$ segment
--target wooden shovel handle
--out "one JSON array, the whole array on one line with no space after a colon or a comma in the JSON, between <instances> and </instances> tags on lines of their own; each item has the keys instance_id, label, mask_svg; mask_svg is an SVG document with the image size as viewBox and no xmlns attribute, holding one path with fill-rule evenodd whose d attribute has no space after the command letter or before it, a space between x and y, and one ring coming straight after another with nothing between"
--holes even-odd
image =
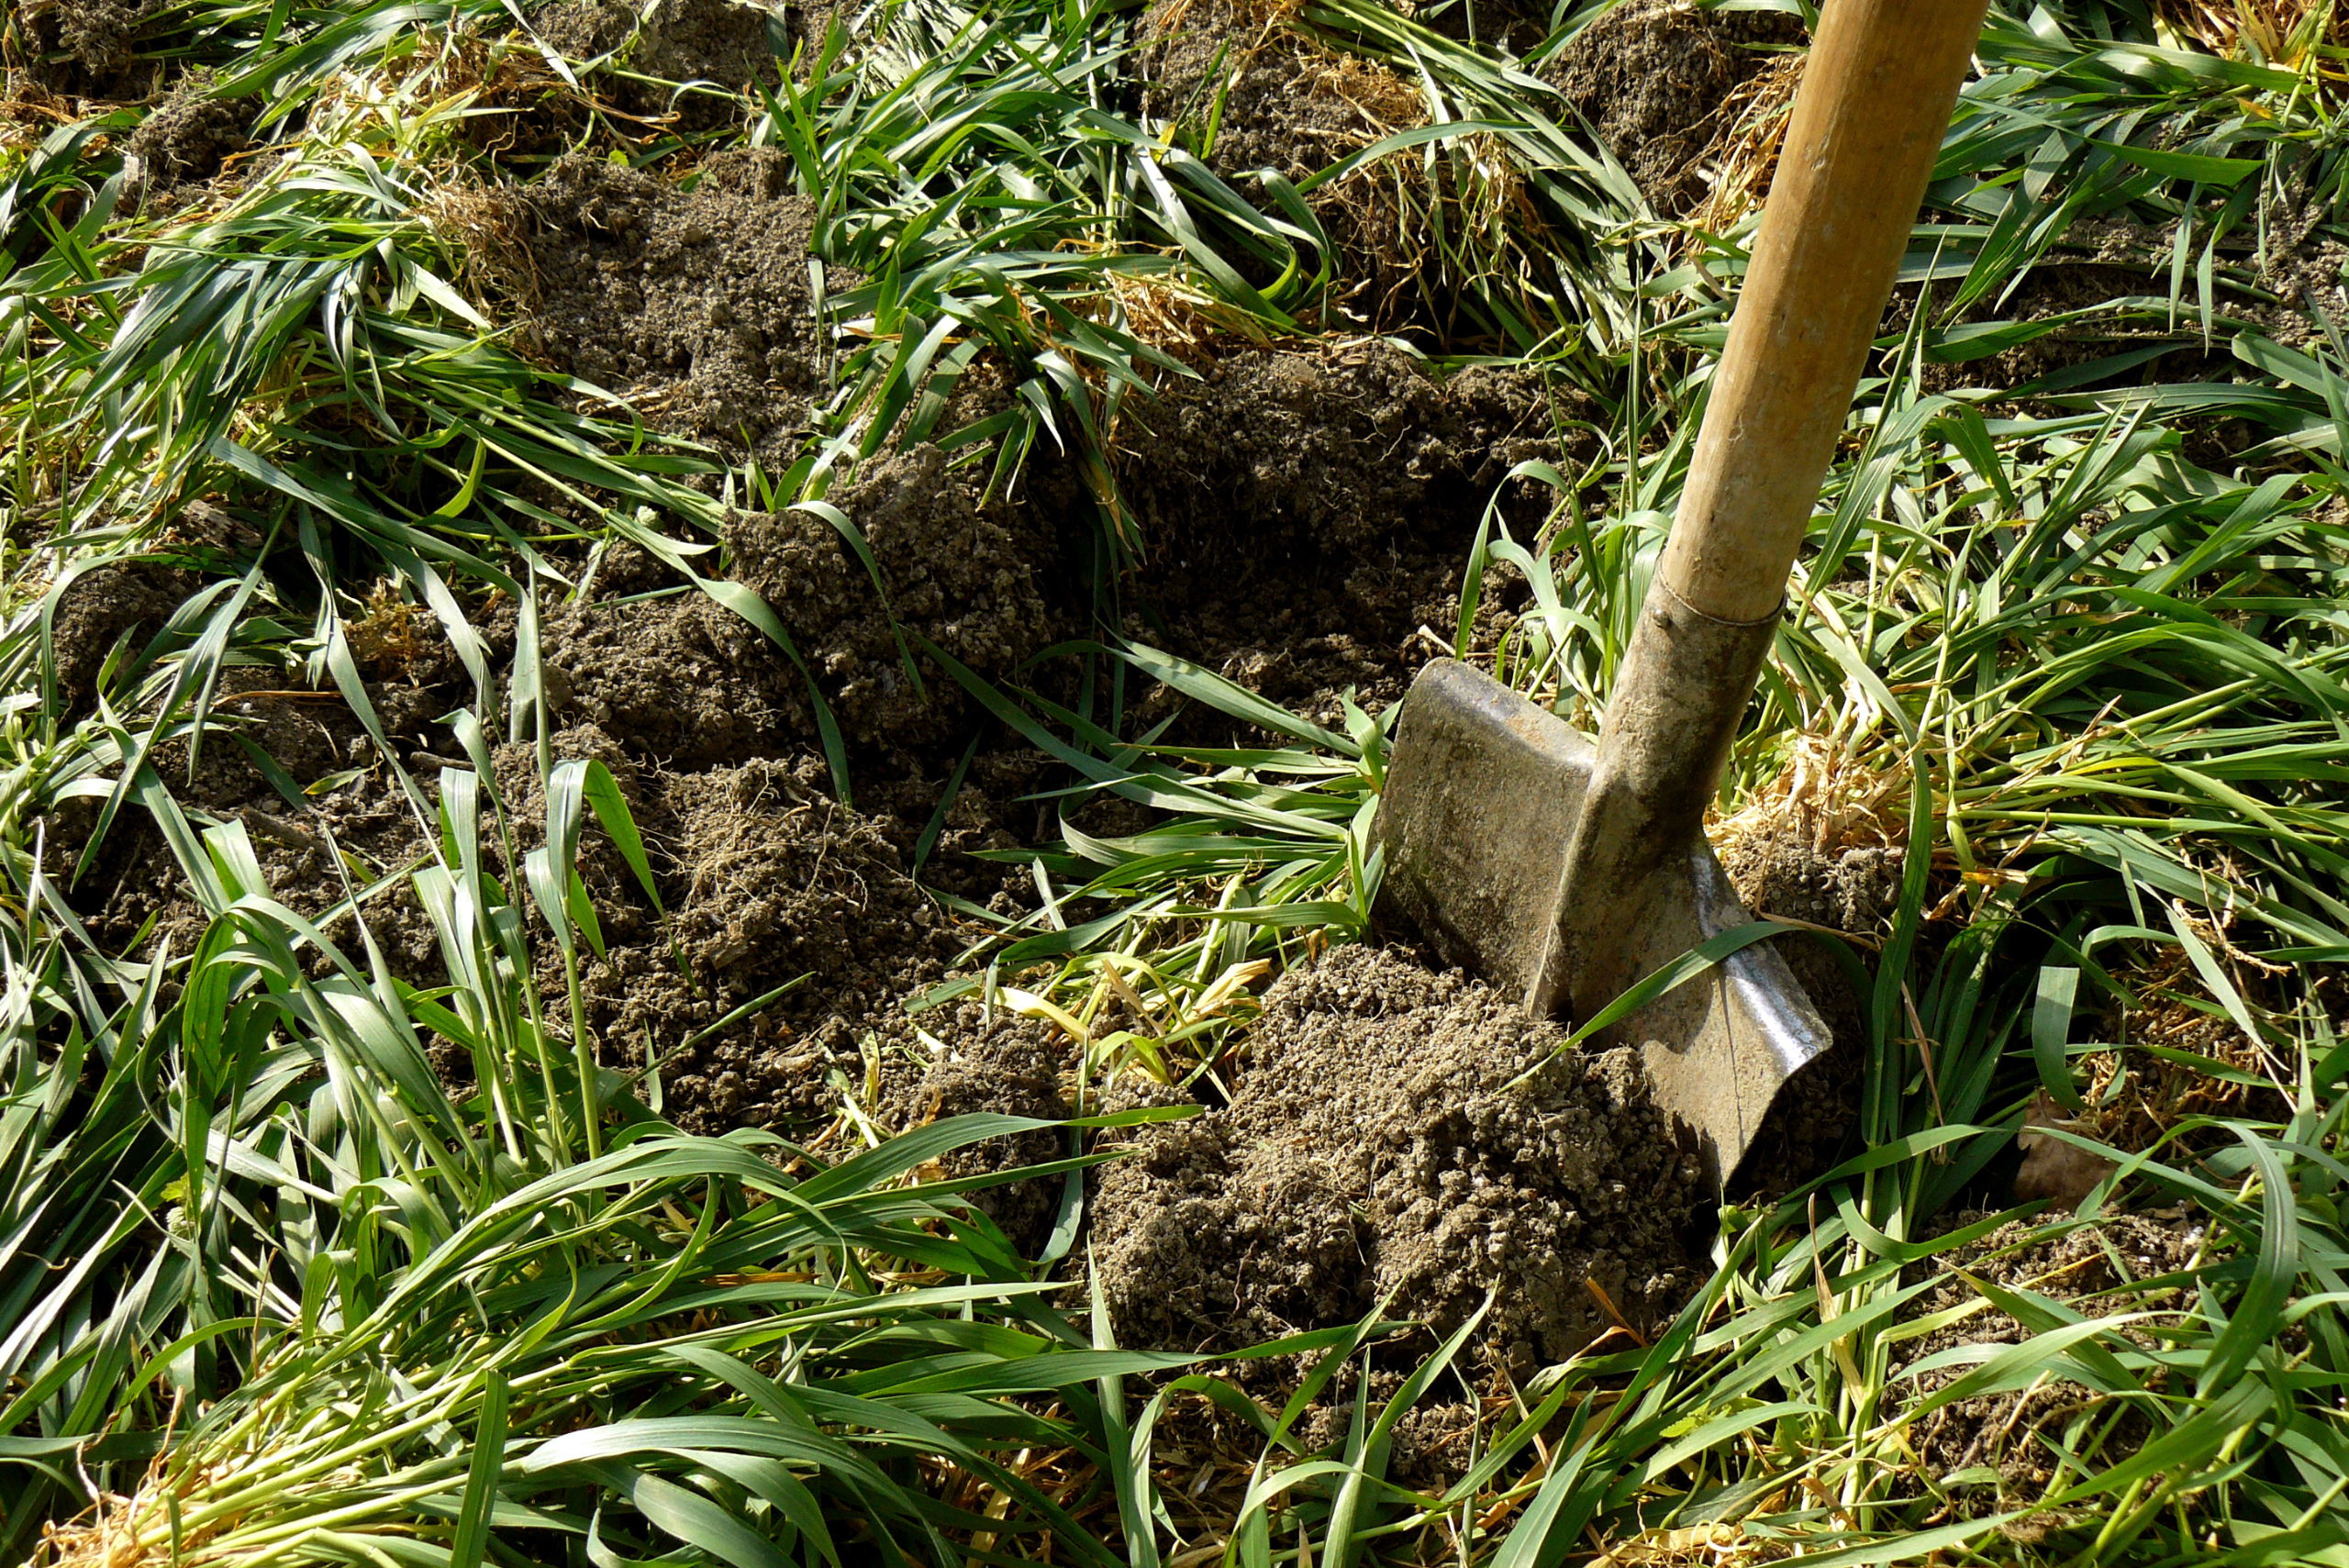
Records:
<instances>
[{"instance_id":1,"label":"wooden shovel handle","mask_svg":"<svg viewBox=\"0 0 2349 1568\"><path fill-rule=\"evenodd\" d=\"M1983 19L1986 0L1826 0L1694 453L1691 473L1661 564L1661 577L1689 607L1722 621L1751 622L1775 615L1887 301Z\"/></svg>"},{"instance_id":2,"label":"wooden shovel handle","mask_svg":"<svg viewBox=\"0 0 2349 1568\"><path fill-rule=\"evenodd\" d=\"M1965 73L1987 0L1827 0L1692 460L1691 474L1661 563L1624 652L1564 860L1548 943L1525 1000L1535 1016L1592 1017L1639 979L1653 956L1638 940L1666 910L1693 899L1689 854L1775 633L1784 591ZM1740 1149L1785 1071L1764 1065L1757 1079L1735 1062L1698 1067L1675 1082L1709 1085L1704 1104L1681 1095L1667 1107L1692 1125L1710 1128L1721 1150Z\"/></svg>"}]
</instances>

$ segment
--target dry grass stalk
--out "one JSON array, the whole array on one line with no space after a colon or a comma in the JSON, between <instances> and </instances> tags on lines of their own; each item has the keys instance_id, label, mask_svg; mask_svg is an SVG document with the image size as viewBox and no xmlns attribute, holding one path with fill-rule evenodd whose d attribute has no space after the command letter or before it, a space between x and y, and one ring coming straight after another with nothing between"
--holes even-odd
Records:
<instances>
[{"instance_id":1,"label":"dry grass stalk","mask_svg":"<svg viewBox=\"0 0 2349 1568\"><path fill-rule=\"evenodd\" d=\"M2335 0L2155 0L2152 8L2157 23L2185 41L2199 45L2216 54L2296 68L2314 50L2343 45L2343 24Z\"/></svg>"},{"instance_id":2,"label":"dry grass stalk","mask_svg":"<svg viewBox=\"0 0 2349 1568\"><path fill-rule=\"evenodd\" d=\"M504 305L525 316L538 312L544 289L528 240L528 217L518 202L454 172L420 206L417 214L433 233L463 258L458 282L469 301L493 319L507 313Z\"/></svg>"},{"instance_id":3,"label":"dry grass stalk","mask_svg":"<svg viewBox=\"0 0 2349 1568\"><path fill-rule=\"evenodd\" d=\"M1841 726L1829 733L1806 733L1794 740L1786 765L1734 812L1709 824L1708 833L1724 850L1750 838L1784 838L1791 822L1816 854L1825 858L1849 849L1895 846L1906 839L1905 815L1911 786L1911 771L1906 757L1895 754L1887 766L1881 762L1892 748L1855 748Z\"/></svg>"},{"instance_id":4,"label":"dry grass stalk","mask_svg":"<svg viewBox=\"0 0 2349 1568\"><path fill-rule=\"evenodd\" d=\"M1807 53L1781 54L1735 89L1722 107L1721 117L1732 128L1718 144L1717 165L1710 174L1710 193L1688 220L1696 236L1724 234L1762 206L1775 173L1795 93L1801 80Z\"/></svg>"}]
</instances>

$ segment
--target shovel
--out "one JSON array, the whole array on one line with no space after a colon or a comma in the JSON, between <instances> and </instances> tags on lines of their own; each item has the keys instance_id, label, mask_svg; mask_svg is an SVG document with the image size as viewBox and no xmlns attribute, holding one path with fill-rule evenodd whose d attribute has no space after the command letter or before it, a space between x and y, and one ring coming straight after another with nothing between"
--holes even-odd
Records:
<instances>
[{"instance_id":1,"label":"shovel","mask_svg":"<svg viewBox=\"0 0 2349 1568\"><path fill-rule=\"evenodd\" d=\"M1463 663L1444 659L1424 668L1406 698L1375 831L1386 865L1374 915L1382 928L1418 937L1438 959L1521 992L1534 1016L1591 1020L1646 976L1750 919L1707 843L1701 823L1784 610L1786 584L1898 266L1981 23L1985 0L1827 0L1796 99L1759 233L1707 404L1687 486L1594 745L1550 712ZM1661 1106L1691 1130L1716 1191L1733 1181L1787 1084L1830 1045L1829 1030L1780 956L1767 945L1748 945L1595 1033L1593 1044L1638 1046Z\"/></svg>"}]
</instances>

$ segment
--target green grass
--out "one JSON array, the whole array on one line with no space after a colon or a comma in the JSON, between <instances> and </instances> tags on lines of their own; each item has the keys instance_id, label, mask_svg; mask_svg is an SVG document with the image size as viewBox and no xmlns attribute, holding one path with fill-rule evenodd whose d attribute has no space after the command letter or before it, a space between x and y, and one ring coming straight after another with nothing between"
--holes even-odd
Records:
<instances>
[{"instance_id":1,"label":"green grass","mask_svg":"<svg viewBox=\"0 0 2349 1568\"><path fill-rule=\"evenodd\" d=\"M466 220L493 170L462 133L497 50L539 52L502 5L175 5L134 39L267 104L257 177L228 200L184 217L128 212L112 177L138 105L19 136L0 155L0 1559L146 1551L317 1562L1586 1562L1604 1545L1729 1561L2025 1562L2332 1561L2349 1546L2339 1184L2349 1051L2334 1037L2332 967L2349 955L2349 350L2262 250L2341 239L2340 56L2323 6L2272 59L2186 48L2141 6L1995 8L1903 276L1925 292L1865 389L1720 805L1732 832L1778 814L1907 844L1895 918L1845 949L1869 1025L1862 1120L1842 1166L1784 1203L1725 1212L1698 1297L1653 1344L1606 1344L1486 1407L1475 1464L1442 1494L1396 1485L1396 1424L1452 1378L1464 1332L1397 1388L1357 1396L1334 1448L1299 1438L1305 1407L1381 1330L1374 1320L1265 1352L1304 1357L1306 1385L1285 1410L1262 1407L1205 1365L1132 1350L924 1168L1017 1118L944 1123L829 1159L767 1135L691 1138L662 1124L584 1027L581 972L602 940L572 861L594 833L653 886L624 806L596 769L554 763L536 617L573 591L560 562L622 540L676 566L789 648L715 559L725 503L819 504L828 486L898 443L930 439L1009 484L1045 450L1066 451L1097 508L1105 604L1142 533L1111 479L1108 436L1120 406L1184 373L1167 318L1264 341L1339 328L1328 304L1346 281L1313 213L1320 178L1226 183L1128 97L1139 13L1130 6L904 4L838 32L724 129L626 134L584 112L581 146L685 177L703 151L739 139L783 150L817 208L815 251L857 276L827 303L834 353L818 428L779 473L644 430L623 407L518 354L500 324L492 232ZM1589 394L1607 450L1587 474L1532 470L1556 514L1540 535L1459 540L1461 651L1591 724L1602 708L1685 471L1751 219L1709 237L1654 225L1620 168L1521 63L1454 43L1372 5L1328 0L1288 24L1399 72L1438 128L1389 139L1435 242L1420 281L1465 340L1533 359ZM1011 733L1061 766L1050 802L1069 814L1092 792L1151 808L1150 826L1097 838L1068 823L1012 856L1035 884L1032 916L955 912L985 924L971 980L1086 1043L1087 1093L1122 1075L1220 1083L1263 981L1366 926L1378 869L1368 830L1393 716L1349 710L1343 734L1152 649L1111 642L999 687L941 662ZM157 759L236 743L216 699L228 671L333 687L382 735L350 645L378 582L438 627L469 673L462 734L533 742L548 820L514 822L484 766L402 781L433 847L423 862L346 893L361 919L332 940L269 887L242 827L189 812ZM2120 1139L2120 1168L2051 1234L2105 1207L2183 1205L2209 1239L2187 1273L2139 1282L2113 1317L1986 1279L1983 1295L2029 1331L1916 1359L1932 1262L1992 1227L1961 1220L2041 1095L2073 1118L2054 1136ZM114 651L102 706L74 724L59 708L51 620L65 586L109 561L158 561L204 585ZM204 933L185 951L106 951L72 892L108 834L151 821L176 854ZM2053 1383L2076 1392L2061 1421L2019 1435L2047 1477L2022 1489L1983 1469L1937 1479L1916 1435L1937 1408ZM2134 225L2140 284L2061 317L2030 314L2084 220ZM1153 1461L1179 1405L1210 1401L1261 1437L1262 1458L1194 1485ZM1136 731L1112 703L1066 698L1162 682L1232 728L1223 749ZM402 888L430 918L442 962L429 985L393 978L366 917ZM2001 356L2057 334L2105 335L2034 385L1996 381ZM956 379L983 364L1009 372L1010 401L976 425L946 422ZM475 623L489 595L523 606L510 665L490 659ZM2197 1084L2217 1115L2140 1116L2147 1085ZM210 543L176 527L193 500L238 526ZM2225 1043L2202 1056L2165 1042L2185 1019ZM425 1054L468 1063L474 1087L452 1095Z\"/></svg>"}]
</instances>

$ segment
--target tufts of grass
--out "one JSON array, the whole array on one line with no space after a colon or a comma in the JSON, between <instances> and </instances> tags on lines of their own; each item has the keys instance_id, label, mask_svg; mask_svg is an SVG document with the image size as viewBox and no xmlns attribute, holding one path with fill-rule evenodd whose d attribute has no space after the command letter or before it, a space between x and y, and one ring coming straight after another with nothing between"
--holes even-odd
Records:
<instances>
[{"instance_id":1,"label":"tufts of grass","mask_svg":"<svg viewBox=\"0 0 2349 1568\"><path fill-rule=\"evenodd\" d=\"M1495 1384L1468 1474L1435 1492L1388 1476L1395 1426L1447 1377L1452 1344L1397 1388L1363 1376L1344 1437L1321 1451L1298 1437L1308 1405L1379 1333L1375 1320L1267 1349L1306 1358L1304 1387L1275 1413L1179 1357L1119 1351L926 1163L961 1141L1033 1125L997 1118L929 1129L833 1164L820 1151L684 1138L639 1104L579 1022L580 970L600 940L570 861L596 829L634 841L616 794L586 765L552 766L529 619L578 550L629 539L696 577L742 615L764 609L706 571L718 455L648 434L624 407L515 353L470 279L495 235L466 218L463 129L486 57L524 47L503 6L180 4L138 29L134 50L215 67L214 91L257 99L269 151L238 190L178 216L128 210L115 153L137 109L12 142L0 187L0 408L13 619L0 646L0 1557L508 1561L2324 1562L2348 1549L2340 1278L2343 390L2332 282L2303 265L2340 235L2337 56L2328 10L2211 13L2116 0L1995 11L1907 267L1918 302L1865 390L1720 805L1730 831L1793 823L1823 853L1856 840L1904 850L1905 881L1886 926L1840 948L1865 1026L1865 1103L1842 1162L1785 1201L1724 1209L1711 1281L1652 1344L1611 1340L1525 1385ZM1314 204L1351 170L1253 199L1125 110L1131 8L910 3L841 26L757 106L817 208L818 257L859 280L827 303L840 353L822 425L769 500L818 499L833 476L896 441L931 439L998 473L1056 447L1085 472L1102 517L1105 571L1147 549L1109 484L1103 446L1123 400L1181 373L1184 334L1312 333L1344 283ZM1428 121L1353 167L1410 161L1430 234L1431 303L1518 355L1564 356L1612 419L1609 454L1537 536L1464 539L1459 651L1590 723L1676 498L1752 214L1720 203L1709 232L1650 222L1522 70L1353 0L1308 6L1296 24L1419 84ZM1393 716L1349 712L1345 734L1285 714L1212 673L1147 648L1067 650L1112 679L1149 679L1229 719L1235 743L1131 733L1113 705L999 690L953 673L1008 730L1068 769L1059 840L1020 854L1040 893L1036 913L995 920L969 984L1082 1040L1095 1080L1134 1073L1212 1089L1245 1025L1249 994L1285 962L1364 933L1379 869L1366 841ZM241 662L334 683L363 718L352 584L387 578L472 661L462 734L538 740L546 848L515 854L484 769L450 768L436 794L406 782L436 851L388 884L346 891L358 946L338 948L262 877L236 824L203 825L175 802L154 759L218 742L221 673ZM207 923L187 952L99 951L66 885L77 859L46 835L145 814L175 850ZM109 560L155 559L203 580L147 641L110 650L102 703L64 723L51 618L73 575ZM2105 1238L2120 1207L2163 1205L2203 1228L2185 1265L2134 1268L2105 1300L1984 1263L2049 1238ZM1181 1400L1204 1399L1259 1435L1208 1526L1174 1534L1152 1435ZM2057 1209L1977 1212L2032 1108L2090 1178ZM2045 309L2033 284L2124 230L2145 286L2085 308ZM1930 1462L1925 1434L1987 1402L2030 1473ZM395 886L440 938L438 973L393 973L364 917ZM605 126L596 146L685 165L731 133ZM528 607L510 667L484 656L473 609L495 591ZM1013 369L1007 406L950 420L958 378L986 356ZM2033 347L2112 333L2110 350L2005 380ZM1141 831L1090 834L1093 793L1157 815Z\"/></svg>"},{"instance_id":2,"label":"tufts of grass","mask_svg":"<svg viewBox=\"0 0 2349 1568\"><path fill-rule=\"evenodd\" d=\"M1117 1560L1076 1515L1113 1491L1124 1430L1113 1380L1190 1359L1095 1348L958 1186L922 1179L936 1157L976 1140L1049 1124L997 1116L939 1122L838 1162L761 1133L692 1139L658 1121L579 1029L577 951L601 942L573 859L592 819L650 884L635 827L599 764L562 762L547 776L543 847L517 859L503 808L464 768L440 776L438 852L408 882L439 937L443 973L420 984L391 973L361 917L355 959L276 897L239 823L198 830L144 765L131 793L153 815L209 917L195 947L119 962L91 950L39 862L9 867L18 898L0 933L8 1004L0 1032L8 1334L0 1342L0 1511L7 1556L76 1565L166 1553L177 1560L475 1563L577 1551L640 1557L703 1549L742 1565L881 1555L951 1564L983 1540L1104 1563ZM552 943L565 962L570 1018L541 1005L532 951ZM1065 1462L1045 1479L1025 1455Z\"/></svg>"}]
</instances>

